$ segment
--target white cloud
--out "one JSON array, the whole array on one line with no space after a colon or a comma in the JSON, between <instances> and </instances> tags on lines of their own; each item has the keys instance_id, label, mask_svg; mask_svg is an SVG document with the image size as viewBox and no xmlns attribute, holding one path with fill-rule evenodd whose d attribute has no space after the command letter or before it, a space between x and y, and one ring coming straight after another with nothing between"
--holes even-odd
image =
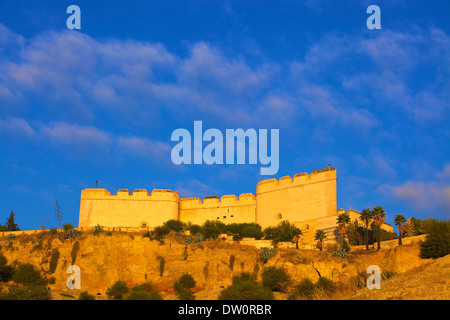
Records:
<instances>
[{"instance_id":1,"label":"white cloud","mask_svg":"<svg viewBox=\"0 0 450 320\"><path fill-rule=\"evenodd\" d=\"M88 127L80 126L75 124L61 123L57 123L47 126L42 126L40 130L41 137L52 142L60 143L68 145L85 145L108 146L112 144L112 139L109 134L98 129L93 127Z\"/></svg>"},{"instance_id":2,"label":"white cloud","mask_svg":"<svg viewBox=\"0 0 450 320\"><path fill-rule=\"evenodd\" d=\"M13 136L21 135L30 137L34 135L35 131L29 124L26 120L19 118L10 118L6 119L0 119L0 132L3 132L9 135L15 135Z\"/></svg>"},{"instance_id":3,"label":"white cloud","mask_svg":"<svg viewBox=\"0 0 450 320\"><path fill-rule=\"evenodd\" d=\"M391 185L385 184L380 186L378 190L383 193L392 196L405 203L416 210L426 212L427 211L440 213L448 217L450 216L450 166L448 163L442 171L436 173L434 177L430 177L430 179L422 181L412 180L407 181L399 185Z\"/></svg>"}]
</instances>

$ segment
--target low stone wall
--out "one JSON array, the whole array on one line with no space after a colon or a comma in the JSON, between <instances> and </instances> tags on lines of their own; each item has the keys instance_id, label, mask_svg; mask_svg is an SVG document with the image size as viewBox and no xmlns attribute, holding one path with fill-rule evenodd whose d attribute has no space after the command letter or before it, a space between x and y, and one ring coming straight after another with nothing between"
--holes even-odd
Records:
<instances>
[{"instance_id":1,"label":"low stone wall","mask_svg":"<svg viewBox=\"0 0 450 320\"><path fill-rule=\"evenodd\" d=\"M424 235L420 235L411 237L402 238L402 243L403 245L407 245L420 242L420 241L424 241L426 237L426 234L422 234ZM398 245L398 239L393 239L395 240L389 240L380 242L380 248L383 249L389 249L394 247ZM366 250L366 246L364 245L360 245L356 246L351 246L351 251ZM369 245L369 249L372 250L376 250L377 246L377 243L372 244L374 245Z\"/></svg>"}]
</instances>

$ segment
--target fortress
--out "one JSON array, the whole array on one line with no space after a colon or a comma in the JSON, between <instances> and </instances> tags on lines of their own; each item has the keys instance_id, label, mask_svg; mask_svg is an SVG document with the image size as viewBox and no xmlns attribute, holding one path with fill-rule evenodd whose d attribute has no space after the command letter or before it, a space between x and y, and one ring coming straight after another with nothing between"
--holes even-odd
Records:
<instances>
[{"instance_id":1,"label":"fortress","mask_svg":"<svg viewBox=\"0 0 450 320\"><path fill-rule=\"evenodd\" d=\"M150 195L146 189L136 189L132 194L126 189L120 189L115 196L105 189L97 188L84 189L81 193L79 227L93 227L97 225L112 228L130 227L137 228L151 228L161 225L166 221L173 219L200 225L209 220L214 220L226 223L258 223L263 229L269 226L277 226L282 220L287 220L297 226L303 231L303 243L313 242L315 230L320 229L326 231L330 240L338 236L336 218L344 209L337 210L336 171L333 167L326 168L307 173L296 174L293 178L286 176L277 180L273 178L261 181L256 186L256 196L251 193L243 193L238 197L234 195L225 195L220 198L216 197L194 198L180 198L177 192L165 189L154 189ZM348 210L352 220L359 218L359 212L352 210ZM386 224L384 228L392 233L392 227Z\"/></svg>"}]
</instances>

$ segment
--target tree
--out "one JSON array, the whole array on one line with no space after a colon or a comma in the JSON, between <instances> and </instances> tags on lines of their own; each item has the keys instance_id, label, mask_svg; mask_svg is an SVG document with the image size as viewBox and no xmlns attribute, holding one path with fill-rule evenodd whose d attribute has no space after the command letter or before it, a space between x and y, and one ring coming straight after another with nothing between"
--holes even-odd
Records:
<instances>
[{"instance_id":1,"label":"tree","mask_svg":"<svg viewBox=\"0 0 450 320\"><path fill-rule=\"evenodd\" d=\"M41 285L45 285L45 279L41 277L39 270L37 270L34 266L34 265L27 263L23 264L20 264L14 272L12 276L12 281L18 284L27 285L31 285L31 286L35 285L37 286Z\"/></svg>"},{"instance_id":2,"label":"tree","mask_svg":"<svg viewBox=\"0 0 450 320\"><path fill-rule=\"evenodd\" d=\"M343 237L343 243L345 242L347 231L348 233L348 229L347 224L349 224L351 220L350 217L351 216L347 213L345 212L343 213L342 213L337 216L337 220L339 231L339 233L341 233Z\"/></svg>"},{"instance_id":3,"label":"tree","mask_svg":"<svg viewBox=\"0 0 450 320\"><path fill-rule=\"evenodd\" d=\"M376 206L378 207L373 208L372 213L374 222L377 227L377 250L380 250L381 246L380 244L381 230L381 226L384 222L386 220L385 215L385 210L380 206Z\"/></svg>"},{"instance_id":4,"label":"tree","mask_svg":"<svg viewBox=\"0 0 450 320\"><path fill-rule=\"evenodd\" d=\"M440 220L431 220L427 225L425 230L427 235L424 241L420 243L420 257L423 259L433 258L434 259L450 254L450 221Z\"/></svg>"},{"instance_id":5,"label":"tree","mask_svg":"<svg viewBox=\"0 0 450 320\"><path fill-rule=\"evenodd\" d=\"M232 285L223 290L219 295L218 300L274 300L274 296L271 290L256 283L250 274L243 273L240 275L233 276Z\"/></svg>"},{"instance_id":6,"label":"tree","mask_svg":"<svg viewBox=\"0 0 450 320\"><path fill-rule=\"evenodd\" d=\"M370 221L373 217L373 215L372 211L368 208L367 209L363 209L359 218L361 221L365 223L365 235L366 249L368 252L369 248L369 225Z\"/></svg>"},{"instance_id":7,"label":"tree","mask_svg":"<svg viewBox=\"0 0 450 320\"><path fill-rule=\"evenodd\" d=\"M12 211L11 210L10 216L6 219L7 221L5 225L5 231L19 231L20 229L16 223L15 222L15 213Z\"/></svg>"},{"instance_id":8,"label":"tree","mask_svg":"<svg viewBox=\"0 0 450 320\"><path fill-rule=\"evenodd\" d=\"M322 251L323 245L323 241L327 238L326 233L322 230L316 230L315 236L315 240L318 241L317 247L318 246L320 250L321 251Z\"/></svg>"},{"instance_id":9,"label":"tree","mask_svg":"<svg viewBox=\"0 0 450 320\"><path fill-rule=\"evenodd\" d=\"M192 276L186 273L187 274L184 274L175 282L173 287L178 296L179 300L195 300L195 297L192 292L191 289L195 287L196 283Z\"/></svg>"},{"instance_id":10,"label":"tree","mask_svg":"<svg viewBox=\"0 0 450 320\"><path fill-rule=\"evenodd\" d=\"M129 288L128 288L126 283L122 281L117 281L109 288L108 288L106 293L109 299L119 300L123 299L123 296L129 292Z\"/></svg>"},{"instance_id":11,"label":"tree","mask_svg":"<svg viewBox=\"0 0 450 320\"><path fill-rule=\"evenodd\" d=\"M265 239L271 240L275 243L287 241L292 241L296 235L297 236L302 235L302 231L294 225L289 223L289 221L282 221L278 226L274 227L269 227L264 230Z\"/></svg>"},{"instance_id":12,"label":"tree","mask_svg":"<svg viewBox=\"0 0 450 320\"><path fill-rule=\"evenodd\" d=\"M399 240L398 244L401 245L402 245L402 234L405 229L405 227L404 225L406 221L405 217L401 214L397 214L394 219L394 222L397 226L398 224Z\"/></svg>"},{"instance_id":13,"label":"tree","mask_svg":"<svg viewBox=\"0 0 450 320\"><path fill-rule=\"evenodd\" d=\"M61 223L63 216L61 205L57 202L59 201L55 201L55 207L54 209L55 217L58 221L60 226L60 230L62 228L62 224Z\"/></svg>"},{"instance_id":14,"label":"tree","mask_svg":"<svg viewBox=\"0 0 450 320\"><path fill-rule=\"evenodd\" d=\"M281 292L285 290L289 284L289 277L287 273L281 268L276 267L272 266L264 269L262 275L262 285L267 288L273 291Z\"/></svg>"}]
</instances>

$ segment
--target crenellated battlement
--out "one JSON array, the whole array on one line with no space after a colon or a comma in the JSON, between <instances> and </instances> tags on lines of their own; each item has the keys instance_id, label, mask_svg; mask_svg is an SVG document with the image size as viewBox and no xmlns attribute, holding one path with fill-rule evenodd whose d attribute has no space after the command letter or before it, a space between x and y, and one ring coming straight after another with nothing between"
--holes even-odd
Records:
<instances>
[{"instance_id":1,"label":"crenellated battlement","mask_svg":"<svg viewBox=\"0 0 450 320\"><path fill-rule=\"evenodd\" d=\"M278 180L274 178L261 181L256 185L256 195L252 193L244 193L238 196L234 194L219 196L209 196L202 199L198 197L186 198L180 198L178 193L168 189L155 189L150 192L145 189L135 189L132 193L127 189L120 189L114 194L105 189L99 188L83 189L81 194L79 227L92 227L98 224L107 227L154 227L172 219L199 224L203 224L206 220L220 221L227 223L250 223L255 222L264 227L277 224L284 219L301 226L302 222L331 216L336 214L336 171L333 167L313 171L309 174L305 173L282 177Z\"/></svg>"},{"instance_id":2,"label":"crenellated battlement","mask_svg":"<svg viewBox=\"0 0 450 320\"><path fill-rule=\"evenodd\" d=\"M303 186L309 184L322 182L330 180L336 180L336 172L335 168L330 167L322 169L313 171L312 170L311 174L306 173L302 173L294 175L294 177L287 176L283 176L278 180L274 178L269 179L260 181L257 185L257 195L261 193L270 192L280 190L286 188L293 188L299 186Z\"/></svg>"},{"instance_id":3,"label":"crenellated battlement","mask_svg":"<svg viewBox=\"0 0 450 320\"><path fill-rule=\"evenodd\" d=\"M81 195L81 200L136 200L155 201L159 201L163 200L168 201L178 201L179 197L178 193L168 189L155 189L150 193L145 189L135 189L132 193L127 189L119 189L115 195L112 195L108 190L101 188L91 188L82 190Z\"/></svg>"},{"instance_id":4,"label":"crenellated battlement","mask_svg":"<svg viewBox=\"0 0 450 320\"><path fill-rule=\"evenodd\" d=\"M191 198L180 198L180 209L197 209L204 208L225 207L245 205L255 205L255 196L250 193L244 193L238 197L235 195L225 195L220 198L216 196L209 196L202 199L197 197Z\"/></svg>"}]
</instances>

